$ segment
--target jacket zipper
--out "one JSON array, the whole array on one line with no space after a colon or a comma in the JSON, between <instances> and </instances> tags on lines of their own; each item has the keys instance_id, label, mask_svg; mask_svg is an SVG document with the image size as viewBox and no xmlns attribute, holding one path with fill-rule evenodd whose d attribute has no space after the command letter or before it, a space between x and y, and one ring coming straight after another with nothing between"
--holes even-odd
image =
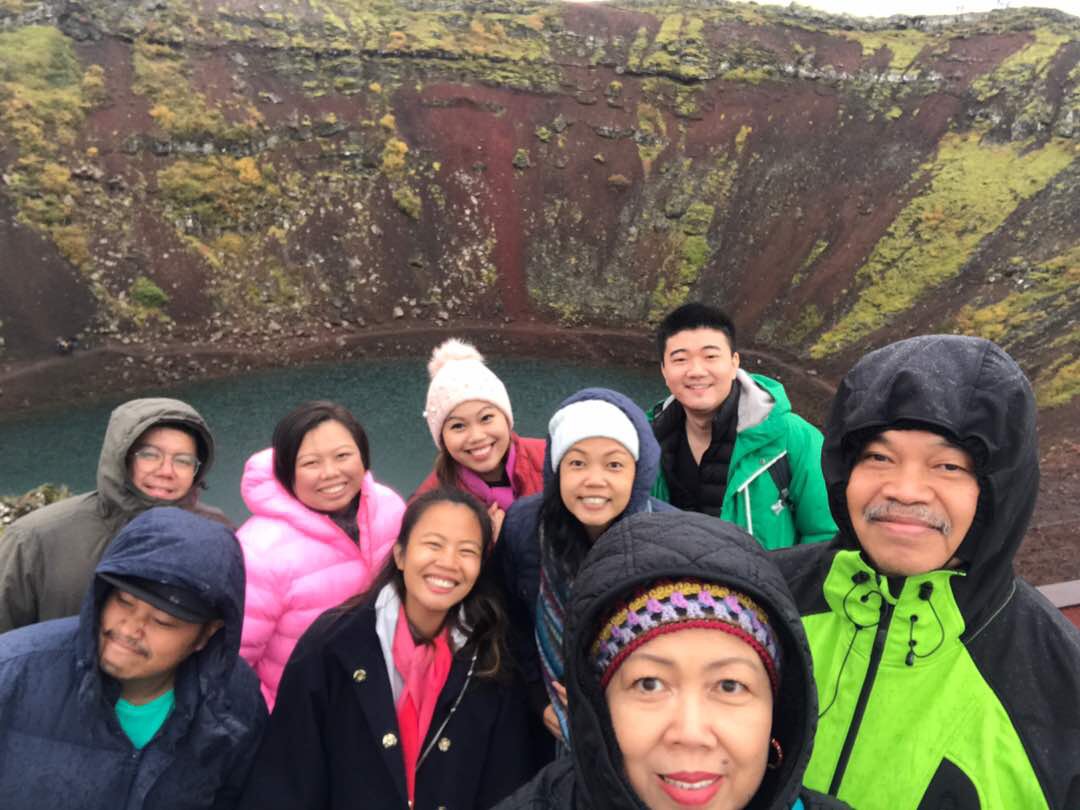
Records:
<instances>
[{"instance_id":1,"label":"jacket zipper","mask_svg":"<svg viewBox=\"0 0 1080 810\"><path fill-rule=\"evenodd\" d=\"M863 682L853 716L828 792L831 796L837 796L859 729L883 653L894 609L890 602L883 598L877 629L872 647L866 676Z\"/></svg>"},{"instance_id":2,"label":"jacket zipper","mask_svg":"<svg viewBox=\"0 0 1080 810\"><path fill-rule=\"evenodd\" d=\"M418 772L423 763L448 724L453 715L457 709L471 681L479 651L474 651L464 683L447 715L434 734L430 736L430 740L417 762L416 771Z\"/></svg>"},{"instance_id":3,"label":"jacket zipper","mask_svg":"<svg viewBox=\"0 0 1080 810\"><path fill-rule=\"evenodd\" d=\"M747 533L753 535L753 521L750 496L749 491L749 486L757 477L766 472L776 463L787 454L786 449L772 459L766 462L748 478L736 489L736 493L743 493L747 519ZM731 466L734 466L733 461Z\"/></svg>"}]
</instances>

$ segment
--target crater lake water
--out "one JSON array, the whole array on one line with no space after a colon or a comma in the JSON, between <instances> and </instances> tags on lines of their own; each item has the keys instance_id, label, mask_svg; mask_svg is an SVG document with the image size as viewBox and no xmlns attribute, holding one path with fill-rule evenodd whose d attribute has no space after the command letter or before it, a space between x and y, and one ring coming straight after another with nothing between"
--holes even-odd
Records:
<instances>
[{"instance_id":1,"label":"crater lake water","mask_svg":"<svg viewBox=\"0 0 1080 810\"><path fill-rule=\"evenodd\" d=\"M372 470L376 478L407 497L431 469L435 451L423 414L428 382L425 360L417 358L307 366L143 392L138 396L170 396L190 403L203 415L215 436L216 458L201 499L224 510L238 525L249 515L238 489L244 465L250 455L269 445L274 425L289 409L308 399L329 399L345 404L364 425L371 443ZM74 494L94 489L99 451L112 407L136 395L126 395L84 406L74 405L35 414L19 414L0 420L0 494L21 494L44 482L68 485ZM646 408L668 394L656 365L645 368L603 367L552 360L489 358L489 365L506 384L513 405L516 432L528 436L546 436L549 416L565 397L584 387L601 386L621 391Z\"/></svg>"}]
</instances>

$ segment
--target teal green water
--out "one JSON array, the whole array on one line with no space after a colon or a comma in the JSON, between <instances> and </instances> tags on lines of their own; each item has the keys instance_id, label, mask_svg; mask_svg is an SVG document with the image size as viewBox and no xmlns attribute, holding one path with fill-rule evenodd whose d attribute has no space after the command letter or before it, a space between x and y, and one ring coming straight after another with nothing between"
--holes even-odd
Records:
<instances>
[{"instance_id":1,"label":"teal green water","mask_svg":"<svg viewBox=\"0 0 1080 810\"><path fill-rule=\"evenodd\" d=\"M341 402L351 409L370 435L373 475L407 497L431 469L435 450L422 414L428 379L424 361L412 359L307 367L207 382L161 391L148 391L145 395L168 395L189 402L206 418L215 436L217 455L203 500L221 508L237 523L248 515L240 496L239 485L244 463L250 455L268 445L277 419L303 400L323 398ZM93 489L99 450L110 410L127 396L92 405L11 418L0 422L0 494L20 494L44 482L65 483L75 492ZM571 393L588 386L603 386L621 391L647 407L667 393L657 368L598 367L565 362L515 359L493 360L489 363L509 389L517 431L523 435L545 436L547 421L558 403Z\"/></svg>"}]
</instances>

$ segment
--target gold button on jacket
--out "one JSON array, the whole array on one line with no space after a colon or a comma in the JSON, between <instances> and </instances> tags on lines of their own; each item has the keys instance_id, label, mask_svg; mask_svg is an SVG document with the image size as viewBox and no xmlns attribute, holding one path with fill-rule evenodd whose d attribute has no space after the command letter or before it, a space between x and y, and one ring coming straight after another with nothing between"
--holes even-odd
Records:
<instances>
[{"instance_id":1,"label":"gold button on jacket","mask_svg":"<svg viewBox=\"0 0 1080 810\"><path fill-rule=\"evenodd\" d=\"M447 737L444 736L439 740L438 745L438 749L442 752L446 752L450 749L451 745L451 740Z\"/></svg>"},{"instance_id":2,"label":"gold button on jacket","mask_svg":"<svg viewBox=\"0 0 1080 810\"><path fill-rule=\"evenodd\" d=\"M367 676L366 670L361 668L354 671L353 676L354 681L358 683L365 681Z\"/></svg>"},{"instance_id":3,"label":"gold button on jacket","mask_svg":"<svg viewBox=\"0 0 1080 810\"><path fill-rule=\"evenodd\" d=\"M382 739L382 743L385 748L390 748L396 745L398 741L396 735L393 733L386 733Z\"/></svg>"}]
</instances>

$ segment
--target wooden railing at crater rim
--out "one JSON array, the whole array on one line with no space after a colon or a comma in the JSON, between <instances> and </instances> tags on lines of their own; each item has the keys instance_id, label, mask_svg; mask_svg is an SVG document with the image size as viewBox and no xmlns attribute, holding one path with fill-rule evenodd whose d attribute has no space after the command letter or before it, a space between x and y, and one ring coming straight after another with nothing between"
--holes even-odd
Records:
<instances>
[{"instance_id":1,"label":"wooden railing at crater rim","mask_svg":"<svg viewBox=\"0 0 1080 810\"><path fill-rule=\"evenodd\" d=\"M1062 610L1063 614L1075 625L1080 629L1080 580L1076 580L1054 584L1039 586L1040 592L1045 596L1057 607Z\"/></svg>"}]
</instances>

